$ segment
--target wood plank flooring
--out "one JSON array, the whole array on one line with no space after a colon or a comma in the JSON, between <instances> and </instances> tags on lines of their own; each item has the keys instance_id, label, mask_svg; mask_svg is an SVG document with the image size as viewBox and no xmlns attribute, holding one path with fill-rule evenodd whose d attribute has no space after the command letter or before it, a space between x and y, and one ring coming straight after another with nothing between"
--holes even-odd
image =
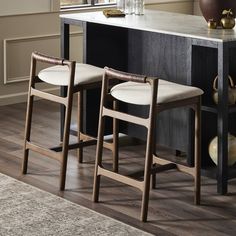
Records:
<instances>
[{"instance_id":1,"label":"wood plank flooring","mask_svg":"<svg viewBox=\"0 0 236 236\"><path fill-rule=\"evenodd\" d=\"M66 190L63 192L58 191L60 165L54 160L46 158L34 153L30 153L29 164L29 174L23 176L20 174L26 103L18 104L0 107L0 172L4 173L8 175L89 208L156 235L216 235L223 236L236 234L236 179L230 180L229 189L229 193L225 196L221 196L216 193L216 181L202 176L202 202L201 206L197 206L193 205L193 182L192 177L174 170L169 171L158 174L157 179L157 189L151 191L150 198L148 222L142 224L139 220L141 200L141 194L138 190L110 180L103 178L100 194L100 203L93 203L91 200L95 151L95 146L84 149L84 164L78 164L76 155L76 151L70 151L69 156L66 186ZM59 138L59 106L43 101L36 101L35 110L33 121L32 140L36 141L43 145L50 146L57 145ZM144 145L133 145L127 143L120 148L120 170L124 173L129 173L133 171L142 170L144 163ZM111 166L110 151L104 150L104 157L107 167ZM75 111L75 106L73 118L75 120ZM72 135L71 140L76 139Z\"/></svg>"}]
</instances>

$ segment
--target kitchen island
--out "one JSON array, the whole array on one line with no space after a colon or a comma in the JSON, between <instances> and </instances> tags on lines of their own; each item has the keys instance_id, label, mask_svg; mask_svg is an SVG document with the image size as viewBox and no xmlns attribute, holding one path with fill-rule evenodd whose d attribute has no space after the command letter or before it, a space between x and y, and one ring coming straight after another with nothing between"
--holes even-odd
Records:
<instances>
[{"instance_id":1,"label":"kitchen island","mask_svg":"<svg viewBox=\"0 0 236 236\"><path fill-rule=\"evenodd\" d=\"M228 179L236 177L236 166L228 168L228 131L236 135L236 105L228 106L228 74L236 79L236 68L234 64L236 60L236 30L208 29L204 17L149 10L145 10L144 16L128 15L122 18L106 18L102 12L92 12L61 15L61 56L69 59L69 39L70 25L78 25L83 27L84 46L83 57L84 62L101 67L108 66L116 69L134 73L144 74L157 77L182 84L197 86L204 90L202 113L203 118L202 125L202 173L217 179L217 191L221 194L227 193L227 185ZM185 109L162 112L158 118L157 125L157 143L164 146L169 146L176 150L186 153L188 165L193 165L193 117L190 111ZM94 91L87 90L85 104L86 109L85 118L85 132L96 135L97 124L95 115L99 108L99 91ZM218 135L218 165L216 166L211 160L208 153L208 146L211 139ZM145 138L145 132L139 127L132 125L125 126L121 124L120 131L135 137ZM214 79L218 74L218 89L219 97L218 105L215 105L212 99L212 84ZM134 106L124 108L144 116L146 111L145 107L141 109ZM66 89L62 88L62 95Z\"/></svg>"}]
</instances>

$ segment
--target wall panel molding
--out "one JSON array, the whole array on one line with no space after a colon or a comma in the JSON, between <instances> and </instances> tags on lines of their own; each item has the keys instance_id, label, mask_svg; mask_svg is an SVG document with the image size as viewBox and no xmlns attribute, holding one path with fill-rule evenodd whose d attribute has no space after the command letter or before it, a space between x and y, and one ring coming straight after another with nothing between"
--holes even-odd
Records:
<instances>
[{"instance_id":1,"label":"wall panel molding","mask_svg":"<svg viewBox=\"0 0 236 236\"><path fill-rule=\"evenodd\" d=\"M52 55L57 56L61 56L58 53L60 46L60 34L50 34L46 35L42 35L23 37L3 39L3 66L4 84L9 84L21 82L29 80L29 61L23 59L25 58L29 59L32 51L36 50L42 52ZM81 31L71 33L71 38L78 37L78 36L82 38L84 32ZM28 51L25 50L26 46ZM15 50L18 53L14 53Z\"/></svg>"}]
</instances>

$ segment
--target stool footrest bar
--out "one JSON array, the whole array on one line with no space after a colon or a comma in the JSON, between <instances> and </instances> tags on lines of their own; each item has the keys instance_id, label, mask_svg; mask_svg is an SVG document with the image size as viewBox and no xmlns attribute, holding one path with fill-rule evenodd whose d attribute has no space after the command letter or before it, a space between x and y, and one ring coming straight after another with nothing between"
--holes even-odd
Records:
<instances>
[{"instance_id":1,"label":"stool footrest bar","mask_svg":"<svg viewBox=\"0 0 236 236\"><path fill-rule=\"evenodd\" d=\"M139 181L123 175L107 170L99 166L98 167L98 175L100 175L105 176L114 180L131 186L140 189L142 192L143 190L143 181Z\"/></svg>"},{"instance_id":2,"label":"stool footrest bar","mask_svg":"<svg viewBox=\"0 0 236 236\"><path fill-rule=\"evenodd\" d=\"M179 171L187 173L193 176L195 176L195 172L194 169L196 168L192 167L191 167L180 164L167 160L161 158L156 156L157 155L153 155L153 163L156 163L161 165L174 164Z\"/></svg>"},{"instance_id":3,"label":"stool footrest bar","mask_svg":"<svg viewBox=\"0 0 236 236\"><path fill-rule=\"evenodd\" d=\"M47 156L56 160L61 161L61 155L58 153L49 149L47 149L38 145L34 144L30 142L27 142L26 145L26 149L28 149L41 154Z\"/></svg>"},{"instance_id":4,"label":"stool footrest bar","mask_svg":"<svg viewBox=\"0 0 236 236\"><path fill-rule=\"evenodd\" d=\"M82 142L88 142L89 140L89 143L92 139L94 141L94 145L92 141L90 144L84 146L95 145L97 142L97 138L95 137L93 137L89 135L85 134L81 132L80 135L80 139L84 141ZM105 148L113 151L114 147L113 148L113 144L112 142L108 142L104 141L103 143L103 147ZM78 132L74 130L71 130L70 133L72 135L76 136L79 134L77 134Z\"/></svg>"},{"instance_id":5,"label":"stool footrest bar","mask_svg":"<svg viewBox=\"0 0 236 236\"><path fill-rule=\"evenodd\" d=\"M175 163L169 163L167 164L155 166L151 169L151 174L159 173L165 171L173 169L176 169L177 167Z\"/></svg>"},{"instance_id":6,"label":"stool footrest bar","mask_svg":"<svg viewBox=\"0 0 236 236\"><path fill-rule=\"evenodd\" d=\"M68 147L69 150L83 147L94 145L96 145L97 141L98 140L86 140L88 141L84 141L77 143L69 144ZM57 147L53 147L49 149L52 150L56 152L60 152L62 151L62 147L60 146L55 146Z\"/></svg>"}]
</instances>

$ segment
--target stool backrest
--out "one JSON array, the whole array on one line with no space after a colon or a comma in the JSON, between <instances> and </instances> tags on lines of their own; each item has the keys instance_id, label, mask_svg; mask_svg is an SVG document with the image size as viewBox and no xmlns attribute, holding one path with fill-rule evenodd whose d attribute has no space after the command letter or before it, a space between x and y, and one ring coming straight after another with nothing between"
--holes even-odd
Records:
<instances>
[{"instance_id":1,"label":"stool backrest","mask_svg":"<svg viewBox=\"0 0 236 236\"><path fill-rule=\"evenodd\" d=\"M71 61L61 58L54 57L50 56L37 52L33 52L31 58L30 80L30 86L34 87L34 84L38 78L37 79L36 70L37 62L48 63L46 64L55 65L68 66L69 70L69 78L68 88L74 85L74 81L75 71L76 62L75 61Z\"/></svg>"},{"instance_id":2,"label":"stool backrest","mask_svg":"<svg viewBox=\"0 0 236 236\"><path fill-rule=\"evenodd\" d=\"M151 95L150 106L154 106L155 108L157 98L158 84L158 78L154 77L148 77L144 75L130 74L132 73L122 72L111 68L105 67L104 70L103 82L102 89L102 99L103 99L107 100L104 98L108 95L109 95L109 83L111 80L115 80L127 82L146 83L150 84L151 88Z\"/></svg>"}]
</instances>

